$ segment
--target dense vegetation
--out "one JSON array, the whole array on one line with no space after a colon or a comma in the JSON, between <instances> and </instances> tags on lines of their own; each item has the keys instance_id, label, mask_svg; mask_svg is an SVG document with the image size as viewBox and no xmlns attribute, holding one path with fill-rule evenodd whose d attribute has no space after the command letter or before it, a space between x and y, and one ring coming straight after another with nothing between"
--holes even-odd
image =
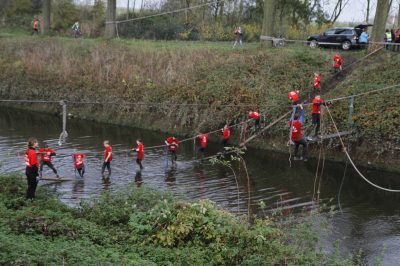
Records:
<instances>
[{"instance_id":1,"label":"dense vegetation","mask_svg":"<svg viewBox=\"0 0 400 266\"><path fill-rule=\"evenodd\" d=\"M2 175L0 179L2 185L0 189L0 265L39 265L60 264L71 265L117 264L132 265L319 265L323 264L336 265L352 265L352 259L342 261L325 255L315 250L316 240L311 230L313 226L312 219L305 219L290 226L286 222L283 227L271 219L256 219L252 225L246 222L245 217L240 218L219 209L208 201L189 203L178 199L167 194L148 189L130 187L117 194L104 194L100 199L90 203L82 203L79 208L68 207L59 201L57 197L42 187L39 188L37 199L32 202L24 200L25 182L19 175Z\"/></svg>"}]
</instances>

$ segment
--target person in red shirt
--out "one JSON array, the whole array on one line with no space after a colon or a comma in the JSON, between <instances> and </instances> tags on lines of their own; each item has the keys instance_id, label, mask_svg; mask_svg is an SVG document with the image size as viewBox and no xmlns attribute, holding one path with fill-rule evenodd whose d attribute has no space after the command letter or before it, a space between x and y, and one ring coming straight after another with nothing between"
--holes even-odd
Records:
<instances>
[{"instance_id":1,"label":"person in red shirt","mask_svg":"<svg viewBox=\"0 0 400 266\"><path fill-rule=\"evenodd\" d=\"M292 103L292 105L297 105L299 102L299 90L293 90L295 91L291 91L288 93L288 97L289 99Z\"/></svg>"},{"instance_id":2,"label":"person in red shirt","mask_svg":"<svg viewBox=\"0 0 400 266\"><path fill-rule=\"evenodd\" d=\"M74 152L73 157L75 170L76 170L81 178L83 178L85 171L85 166L84 162L85 156L83 153L79 153L77 149L75 149Z\"/></svg>"},{"instance_id":3,"label":"person in red shirt","mask_svg":"<svg viewBox=\"0 0 400 266\"><path fill-rule=\"evenodd\" d=\"M104 175L105 169L106 167L108 171L108 177L112 176L111 175L111 166L110 164L112 160L112 148L108 140L106 140L103 142L104 148L105 146L104 157L104 161L102 166L102 170L101 173L104 179Z\"/></svg>"},{"instance_id":4,"label":"person in red shirt","mask_svg":"<svg viewBox=\"0 0 400 266\"><path fill-rule=\"evenodd\" d=\"M320 126L321 109L321 105L325 104L325 101L321 99L320 95L316 95L314 99L312 101L312 125L313 125L311 129L312 130L315 128L314 136L316 136L319 134Z\"/></svg>"},{"instance_id":5,"label":"person in red shirt","mask_svg":"<svg viewBox=\"0 0 400 266\"><path fill-rule=\"evenodd\" d=\"M255 124L255 130L258 131L260 127L260 118L261 116L259 110L255 111L250 111L249 114L250 118L254 120Z\"/></svg>"},{"instance_id":6,"label":"person in red shirt","mask_svg":"<svg viewBox=\"0 0 400 266\"><path fill-rule=\"evenodd\" d=\"M25 155L25 159L26 169L25 173L27 178L27 182L28 186L26 194L26 198L28 199L32 199L35 197L35 193L38 181L37 178L39 176L38 171L39 164L37 155L36 150L37 147L38 149L38 142L36 138L30 138L28 141L28 148Z\"/></svg>"},{"instance_id":7,"label":"person in red shirt","mask_svg":"<svg viewBox=\"0 0 400 266\"><path fill-rule=\"evenodd\" d=\"M35 17L32 23L32 26L33 30L32 35L36 35L34 34L38 35L39 33L39 20L36 18Z\"/></svg>"},{"instance_id":8,"label":"person in red shirt","mask_svg":"<svg viewBox=\"0 0 400 266\"><path fill-rule=\"evenodd\" d=\"M141 171L143 168L142 163L141 163L144 157L144 148L143 141L139 139L135 142L137 143L137 148L131 149L136 152L137 152L137 157L136 162L139 166Z\"/></svg>"},{"instance_id":9,"label":"person in red shirt","mask_svg":"<svg viewBox=\"0 0 400 266\"><path fill-rule=\"evenodd\" d=\"M52 169L55 174L56 174L57 178L60 178L57 172L57 171L53 165L51 159L52 161L52 156L55 156L56 154L54 150L50 148L49 148L47 144L45 144L43 148L40 148L38 153L41 155L40 164L39 176L42 177L43 166L46 165L51 169Z\"/></svg>"},{"instance_id":10,"label":"person in red shirt","mask_svg":"<svg viewBox=\"0 0 400 266\"><path fill-rule=\"evenodd\" d=\"M223 138L222 143L223 147L227 146L228 144L228 142L230 138L230 130L228 125L226 123L223 129L222 128Z\"/></svg>"},{"instance_id":11,"label":"person in red shirt","mask_svg":"<svg viewBox=\"0 0 400 266\"><path fill-rule=\"evenodd\" d=\"M302 132L302 125L304 121L305 117L305 112L302 105L298 105L301 109L301 113L300 114L297 112L297 108L293 108L293 112L290 120L291 134L291 141L293 141L295 145L294 161L295 160L302 160L307 161L306 155L307 151L307 142L305 138L303 137ZM298 153L299 147L301 145L303 146L303 150L302 157L298 157Z\"/></svg>"},{"instance_id":12,"label":"person in red shirt","mask_svg":"<svg viewBox=\"0 0 400 266\"><path fill-rule=\"evenodd\" d=\"M173 163L177 160L177 156L176 152L179 145L179 139L173 136L170 136L172 137L168 137L165 141L166 146L167 144L167 148L171 156L172 163Z\"/></svg>"},{"instance_id":13,"label":"person in red shirt","mask_svg":"<svg viewBox=\"0 0 400 266\"><path fill-rule=\"evenodd\" d=\"M201 132L198 136L200 143L200 147L199 151L202 152L204 152L207 146L208 135L207 133L203 134Z\"/></svg>"},{"instance_id":14,"label":"person in red shirt","mask_svg":"<svg viewBox=\"0 0 400 266\"><path fill-rule=\"evenodd\" d=\"M341 71L342 69L342 58L339 54L335 54L333 58L333 67L335 72Z\"/></svg>"},{"instance_id":15,"label":"person in red shirt","mask_svg":"<svg viewBox=\"0 0 400 266\"><path fill-rule=\"evenodd\" d=\"M319 73L314 73L314 89L316 90L320 90L321 88L321 77Z\"/></svg>"}]
</instances>

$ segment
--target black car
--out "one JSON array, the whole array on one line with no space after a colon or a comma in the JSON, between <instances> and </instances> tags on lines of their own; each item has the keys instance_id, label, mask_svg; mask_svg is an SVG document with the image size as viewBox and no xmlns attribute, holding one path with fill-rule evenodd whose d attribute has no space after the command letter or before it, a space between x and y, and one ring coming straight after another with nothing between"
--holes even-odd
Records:
<instances>
[{"instance_id":1,"label":"black car","mask_svg":"<svg viewBox=\"0 0 400 266\"><path fill-rule=\"evenodd\" d=\"M340 27L329 29L323 33L318 35L312 35L307 38L308 44L311 48L315 48L319 46L325 47L329 46L338 46L345 50L349 50L351 47L358 46L358 42L360 34L362 33L363 29L373 25L369 24L363 24L355 27Z\"/></svg>"}]
</instances>

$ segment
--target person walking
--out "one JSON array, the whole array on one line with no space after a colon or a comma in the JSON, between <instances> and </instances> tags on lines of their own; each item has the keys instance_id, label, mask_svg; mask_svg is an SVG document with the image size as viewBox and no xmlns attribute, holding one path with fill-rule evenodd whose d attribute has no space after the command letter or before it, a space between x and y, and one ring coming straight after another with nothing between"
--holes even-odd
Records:
<instances>
[{"instance_id":1,"label":"person walking","mask_svg":"<svg viewBox=\"0 0 400 266\"><path fill-rule=\"evenodd\" d=\"M242 29L241 27L237 27L234 31L234 33L236 37L233 47L234 49L239 42L240 45L242 49L243 47L243 41L242 43L243 35Z\"/></svg>"}]
</instances>

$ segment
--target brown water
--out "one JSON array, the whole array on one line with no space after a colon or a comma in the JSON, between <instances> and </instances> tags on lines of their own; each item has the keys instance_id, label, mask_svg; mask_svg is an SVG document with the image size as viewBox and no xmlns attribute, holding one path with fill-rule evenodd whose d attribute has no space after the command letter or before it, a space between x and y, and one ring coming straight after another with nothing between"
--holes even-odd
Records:
<instances>
[{"instance_id":1,"label":"brown water","mask_svg":"<svg viewBox=\"0 0 400 266\"><path fill-rule=\"evenodd\" d=\"M117 191L139 177L133 155L123 151L133 147L137 138L144 138L146 154L143 162L145 169L141 172L142 185L169 191L183 195L190 199L208 199L233 212L238 212L236 183L232 172L225 168L196 160L192 142L183 143L180 148L177 167L166 166L165 153L163 149L146 150L146 147L163 144L164 134L124 127L81 121L68 120L69 137L66 144L58 146L58 139L61 129L61 121L59 117L22 111L12 110L2 107L0 111L0 173L20 171L24 169L23 157L17 155L24 150L27 138L34 136L50 145L58 154L52 161L62 177L74 177L72 157L73 149L77 148L87 154L85 179L60 183L41 181L41 185L47 186L61 193L61 198L66 204L75 205L82 200L89 200L99 196L104 190ZM336 240L341 240L341 250L344 254L361 250L364 258L371 264L383 253L382 265L398 265L400 261L400 217L399 196L388 193L383 193L368 186L349 168L340 193L340 204L342 209L330 221L333 226L333 233L325 235L321 232L321 242L327 251L331 250L331 244ZM251 179L249 185L242 171L236 169L239 176L240 212L247 212L249 206L251 212L260 214L280 208L285 213L299 212L315 206L312 200L316 165L316 161L296 163L290 169L288 159L289 155L249 149L245 156ZM321 201L338 206L338 195L343 175L344 163L334 163L326 162L320 193ZM112 167L113 172L109 182L103 182L100 173L103 149L102 141L106 139L110 139L114 152ZM366 175L377 179L394 180L400 178L398 174L361 169ZM205 155L212 155L219 151L219 144L211 143ZM267 206L262 212L259 206L262 200ZM52 172L45 167L45 176L53 176ZM249 203L248 190L252 196Z\"/></svg>"}]
</instances>

